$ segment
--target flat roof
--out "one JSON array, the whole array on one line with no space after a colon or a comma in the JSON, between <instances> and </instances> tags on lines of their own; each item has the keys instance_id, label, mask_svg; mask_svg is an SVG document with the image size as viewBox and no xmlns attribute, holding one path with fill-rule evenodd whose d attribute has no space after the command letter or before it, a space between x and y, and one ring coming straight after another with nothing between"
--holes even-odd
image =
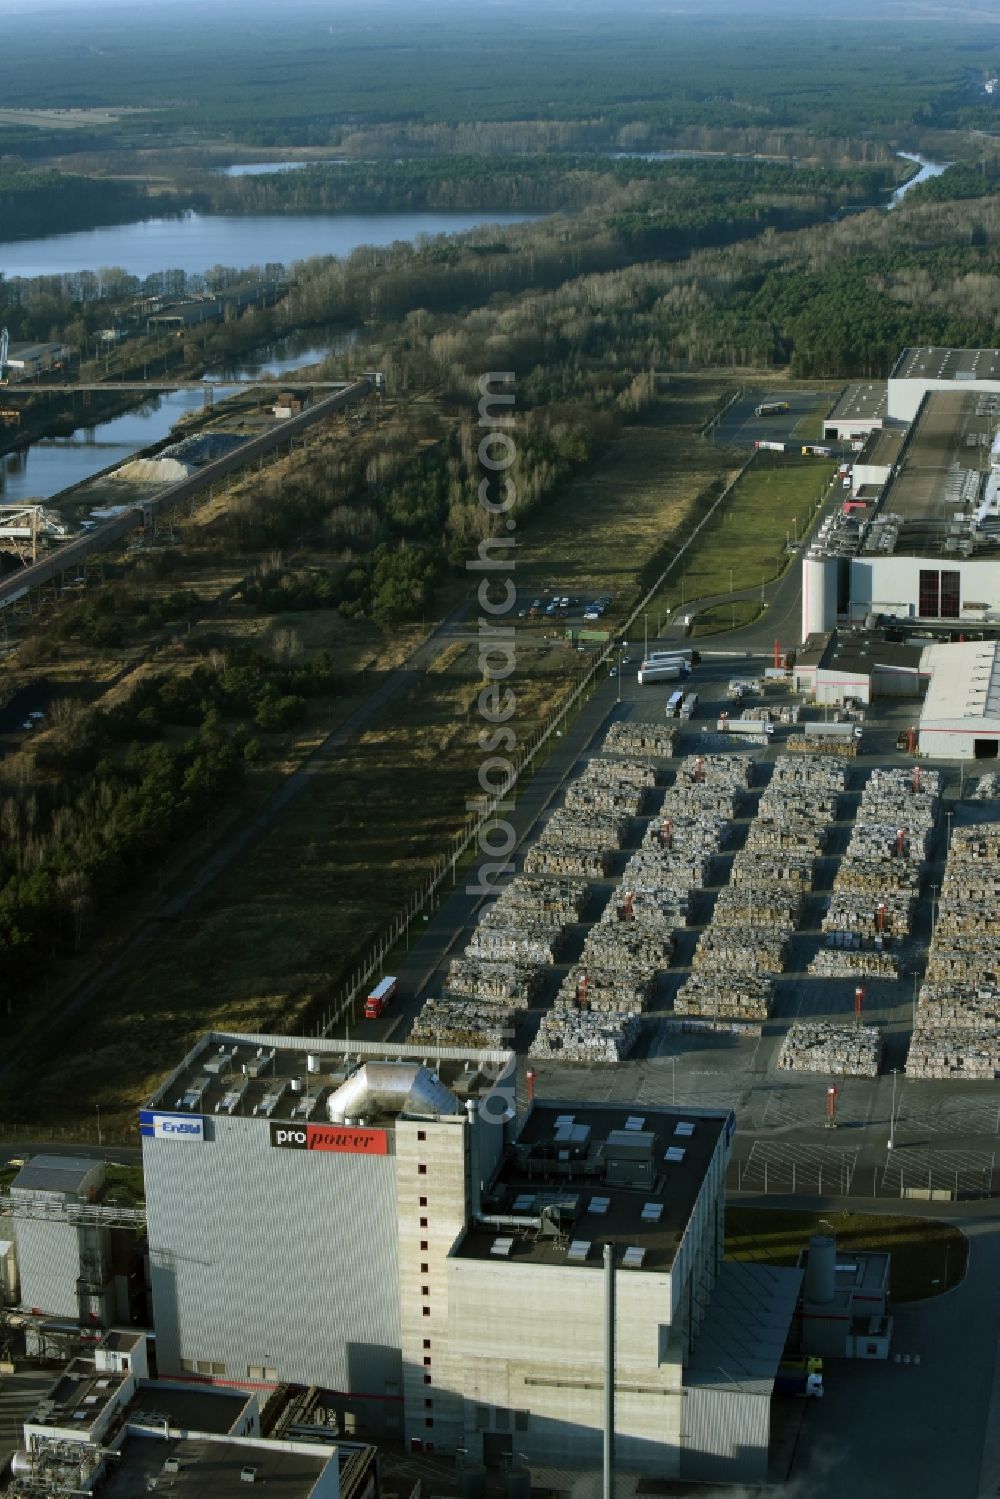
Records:
<instances>
[{"instance_id":1,"label":"flat roof","mask_svg":"<svg viewBox=\"0 0 1000 1499\"><path fill-rule=\"evenodd\" d=\"M880 503L866 530L862 544L862 553L956 557L995 553L999 549L996 531L976 528L975 519L990 466L991 447L1000 422L1000 396L980 391L955 389L929 392L924 398L898 459L895 474L882 490Z\"/></svg>"},{"instance_id":2,"label":"flat roof","mask_svg":"<svg viewBox=\"0 0 1000 1499\"><path fill-rule=\"evenodd\" d=\"M75 1194L80 1192L87 1177L97 1168L103 1169L103 1162L96 1159L50 1155L38 1155L30 1159L21 1169L11 1185L11 1190L44 1191L65 1194Z\"/></svg>"},{"instance_id":3,"label":"flat roof","mask_svg":"<svg viewBox=\"0 0 1000 1499\"><path fill-rule=\"evenodd\" d=\"M830 421L846 421L851 419L868 420L884 417L886 413L887 401L887 383L882 381L849 384L843 391L825 420Z\"/></svg>"},{"instance_id":4,"label":"flat roof","mask_svg":"<svg viewBox=\"0 0 1000 1499\"><path fill-rule=\"evenodd\" d=\"M856 464L890 467L897 461L906 435L905 429L899 428L883 428L872 431L864 448L855 460Z\"/></svg>"},{"instance_id":5,"label":"flat roof","mask_svg":"<svg viewBox=\"0 0 1000 1499\"><path fill-rule=\"evenodd\" d=\"M27 1420L31 1424L47 1424L64 1428L79 1428L81 1436L100 1419L110 1404L117 1399L127 1374L97 1369L93 1354L73 1358L43 1396Z\"/></svg>"},{"instance_id":6,"label":"flat roof","mask_svg":"<svg viewBox=\"0 0 1000 1499\"><path fill-rule=\"evenodd\" d=\"M192 1430L207 1434L227 1435L237 1423L254 1397L245 1393L208 1386L192 1385L188 1387L156 1381L143 1381L128 1408L128 1421L145 1422L156 1416L166 1417L173 1428Z\"/></svg>"},{"instance_id":7,"label":"flat roof","mask_svg":"<svg viewBox=\"0 0 1000 1499\"><path fill-rule=\"evenodd\" d=\"M933 347L909 348L903 350L889 376L890 380L909 379L922 380L1000 380L1000 349L958 349Z\"/></svg>"},{"instance_id":8,"label":"flat roof","mask_svg":"<svg viewBox=\"0 0 1000 1499\"><path fill-rule=\"evenodd\" d=\"M172 1112L322 1123L328 1122L326 1104L331 1094L366 1063L427 1064L459 1102L484 1097L497 1085L497 1078L516 1062L513 1051L346 1041L276 1035L210 1032L201 1039L167 1081L152 1094L144 1107ZM389 1125L405 1111L404 1101L365 1116L370 1124Z\"/></svg>"},{"instance_id":9,"label":"flat roof","mask_svg":"<svg viewBox=\"0 0 1000 1499\"><path fill-rule=\"evenodd\" d=\"M869 673L878 667L917 671L920 667L924 649L923 645L887 640L880 634L873 632L845 635L835 632L828 641L820 664L820 669L840 672Z\"/></svg>"},{"instance_id":10,"label":"flat roof","mask_svg":"<svg viewBox=\"0 0 1000 1499\"><path fill-rule=\"evenodd\" d=\"M922 669L931 671L931 679L921 708L920 727L931 729L935 721L961 719L976 721L1000 717L1000 643L992 641L938 643L925 647L923 654Z\"/></svg>"},{"instance_id":11,"label":"flat roof","mask_svg":"<svg viewBox=\"0 0 1000 1499\"><path fill-rule=\"evenodd\" d=\"M516 1263L599 1267L605 1242L615 1246L618 1267L665 1273L672 1265L717 1146L727 1127L728 1115L643 1105L594 1107L577 1103L556 1103L533 1104L515 1144L483 1202L483 1219L472 1224L454 1251L457 1257Z\"/></svg>"},{"instance_id":12,"label":"flat roof","mask_svg":"<svg viewBox=\"0 0 1000 1499\"><path fill-rule=\"evenodd\" d=\"M814 633L808 635L804 643L795 653L795 661L796 669L801 669L819 666L831 640L831 635Z\"/></svg>"},{"instance_id":13,"label":"flat roof","mask_svg":"<svg viewBox=\"0 0 1000 1499\"><path fill-rule=\"evenodd\" d=\"M102 1499L133 1499L151 1490L150 1480L159 1480L156 1489L168 1493L172 1499L245 1499L251 1488L241 1476L245 1467L255 1469L255 1481L271 1499L309 1499L328 1464L338 1459L320 1447L307 1448L304 1444L291 1451L249 1441L217 1441L195 1438L165 1439L129 1434L98 1493Z\"/></svg>"}]
</instances>

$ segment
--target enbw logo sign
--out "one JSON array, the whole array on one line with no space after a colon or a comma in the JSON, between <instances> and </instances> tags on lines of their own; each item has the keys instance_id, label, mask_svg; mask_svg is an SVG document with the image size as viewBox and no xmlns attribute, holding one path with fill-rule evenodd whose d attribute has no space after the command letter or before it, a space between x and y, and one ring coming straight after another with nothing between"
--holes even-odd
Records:
<instances>
[{"instance_id":1,"label":"enbw logo sign","mask_svg":"<svg viewBox=\"0 0 1000 1499\"><path fill-rule=\"evenodd\" d=\"M199 1116L176 1113L165 1113L143 1109L140 1113L140 1136L149 1138L204 1142L204 1120Z\"/></svg>"}]
</instances>

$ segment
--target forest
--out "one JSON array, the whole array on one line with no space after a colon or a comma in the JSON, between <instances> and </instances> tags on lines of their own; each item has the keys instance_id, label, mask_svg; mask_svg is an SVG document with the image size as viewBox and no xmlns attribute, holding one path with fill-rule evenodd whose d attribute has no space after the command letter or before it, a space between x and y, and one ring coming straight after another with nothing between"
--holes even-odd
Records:
<instances>
[{"instance_id":1,"label":"forest","mask_svg":"<svg viewBox=\"0 0 1000 1499\"><path fill-rule=\"evenodd\" d=\"M275 8L251 8L222 0L216 6L186 6L183 26L171 8L134 10L124 26L120 11L95 5L64 14L58 29L36 27L29 11L6 16L0 93L6 109L128 107L145 113L121 116L115 134L123 142L149 141L151 132L181 142L213 134L257 145L339 145L349 131L368 125L540 120L590 123L605 146L615 130L631 132L633 149L645 136L668 141L682 128L763 126L821 134L869 135L927 127L981 124L993 107L976 85L998 69L1000 45L989 17L927 14L915 9L879 27L861 6L846 6L833 16L814 3L789 6L702 5L687 12L639 5L574 7L571 27L560 12L515 1L502 6L470 9L453 1L431 8L342 4L335 11L300 0Z\"/></svg>"}]
</instances>

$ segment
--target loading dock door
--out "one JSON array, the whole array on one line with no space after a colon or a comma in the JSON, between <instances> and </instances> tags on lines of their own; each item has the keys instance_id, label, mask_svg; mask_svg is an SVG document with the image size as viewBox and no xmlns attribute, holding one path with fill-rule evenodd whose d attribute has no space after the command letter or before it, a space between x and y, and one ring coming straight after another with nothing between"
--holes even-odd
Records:
<instances>
[{"instance_id":1,"label":"loading dock door","mask_svg":"<svg viewBox=\"0 0 1000 1499\"><path fill-rule=\"evenodd\" d=\"M998 758L998 745L1000 741L996 738L975 738L974 743L974 758L978 760Z\"/></svg>"},{"instance_id":2,"label":"loading dock door","mask_svg":"<svg viewBox=\"0 0 1000 1499\"><path fill-rule=\"evenodd\" d=\"M512 1434L502 1433L483 1433L483 1462L487 1468L498 1470L503 1466L505 1459L509 1461L513 1456L513 1439Z\"/></svg>"}]
</instances>

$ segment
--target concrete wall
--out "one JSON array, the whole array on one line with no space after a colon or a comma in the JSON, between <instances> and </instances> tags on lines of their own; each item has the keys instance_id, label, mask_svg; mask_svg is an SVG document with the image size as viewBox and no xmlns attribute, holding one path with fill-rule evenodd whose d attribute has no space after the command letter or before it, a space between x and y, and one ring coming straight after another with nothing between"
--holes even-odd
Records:
<instances>
[{"instance_id":1,"label":"concrete wall","mask_svg":"<svg viewBox=\"0 0 1000 1499\"><path fill-rule=\"evenodd\" d=\"M448 1255L467 1222L469 1141L476 1124L463 1115L436 1123L400 1120L396 1127L399 1246L399 1288L401 1324L403 1417L406 1443L420 1442L424 1449L451 1450L462 1443L462 1383L453 1358L454 1314L448 1294Z\"/></svg>"},{"instance_id":2,"label":"concrete wall","mask_svg":"<svg viewBox=\"0 0 1000 1499\"><path fill-rule=\"evenodd\" d=\"M982 611L965 609L965 604L986 603L992 610L1000 609L1000 569L995 560L957 557L945 554L934 558L895 555L851 558L850 567L851 618L855 621L862 620L869 610L904 617L917 615L919 599L919 574L922 568L960 571L960 618L972 623L982 618Z\"/></svg>"},{"instance_id":3,"label":"concrete wall","mask_svg":"<svg viewBox=\"0 0 1000 1499\"><path fill-rule=\"evenodd\" d=\"M846 697L858 698L865 704L869 704L871 697L871 674L838 671L827 668L819 668L816 674L815 687L815 699L818 704L829 705L840 705Z\"/></svg>"},{"instance_id":4,"label":"concrete wall","mask_svg":"<svg viewBox=\"0 0 1000 1499\"><path fill-rule=\"evenodd\" d=\"M600 1462L603 1406L603 1273L595 1248L593 1266L456 1258L449 1263L449 1295L455 1368L466 1398L464 1444L475 1461L485 1456L484 1437L512 1433L514 1451L546 1466L592 1466ZM616 1270L616 1454L621 1467L669 1476L675 1471L681 1416L681 1358L677 1340L671 1336L671 1276L668 1272Z\"/></svg>"}]
</instances>

